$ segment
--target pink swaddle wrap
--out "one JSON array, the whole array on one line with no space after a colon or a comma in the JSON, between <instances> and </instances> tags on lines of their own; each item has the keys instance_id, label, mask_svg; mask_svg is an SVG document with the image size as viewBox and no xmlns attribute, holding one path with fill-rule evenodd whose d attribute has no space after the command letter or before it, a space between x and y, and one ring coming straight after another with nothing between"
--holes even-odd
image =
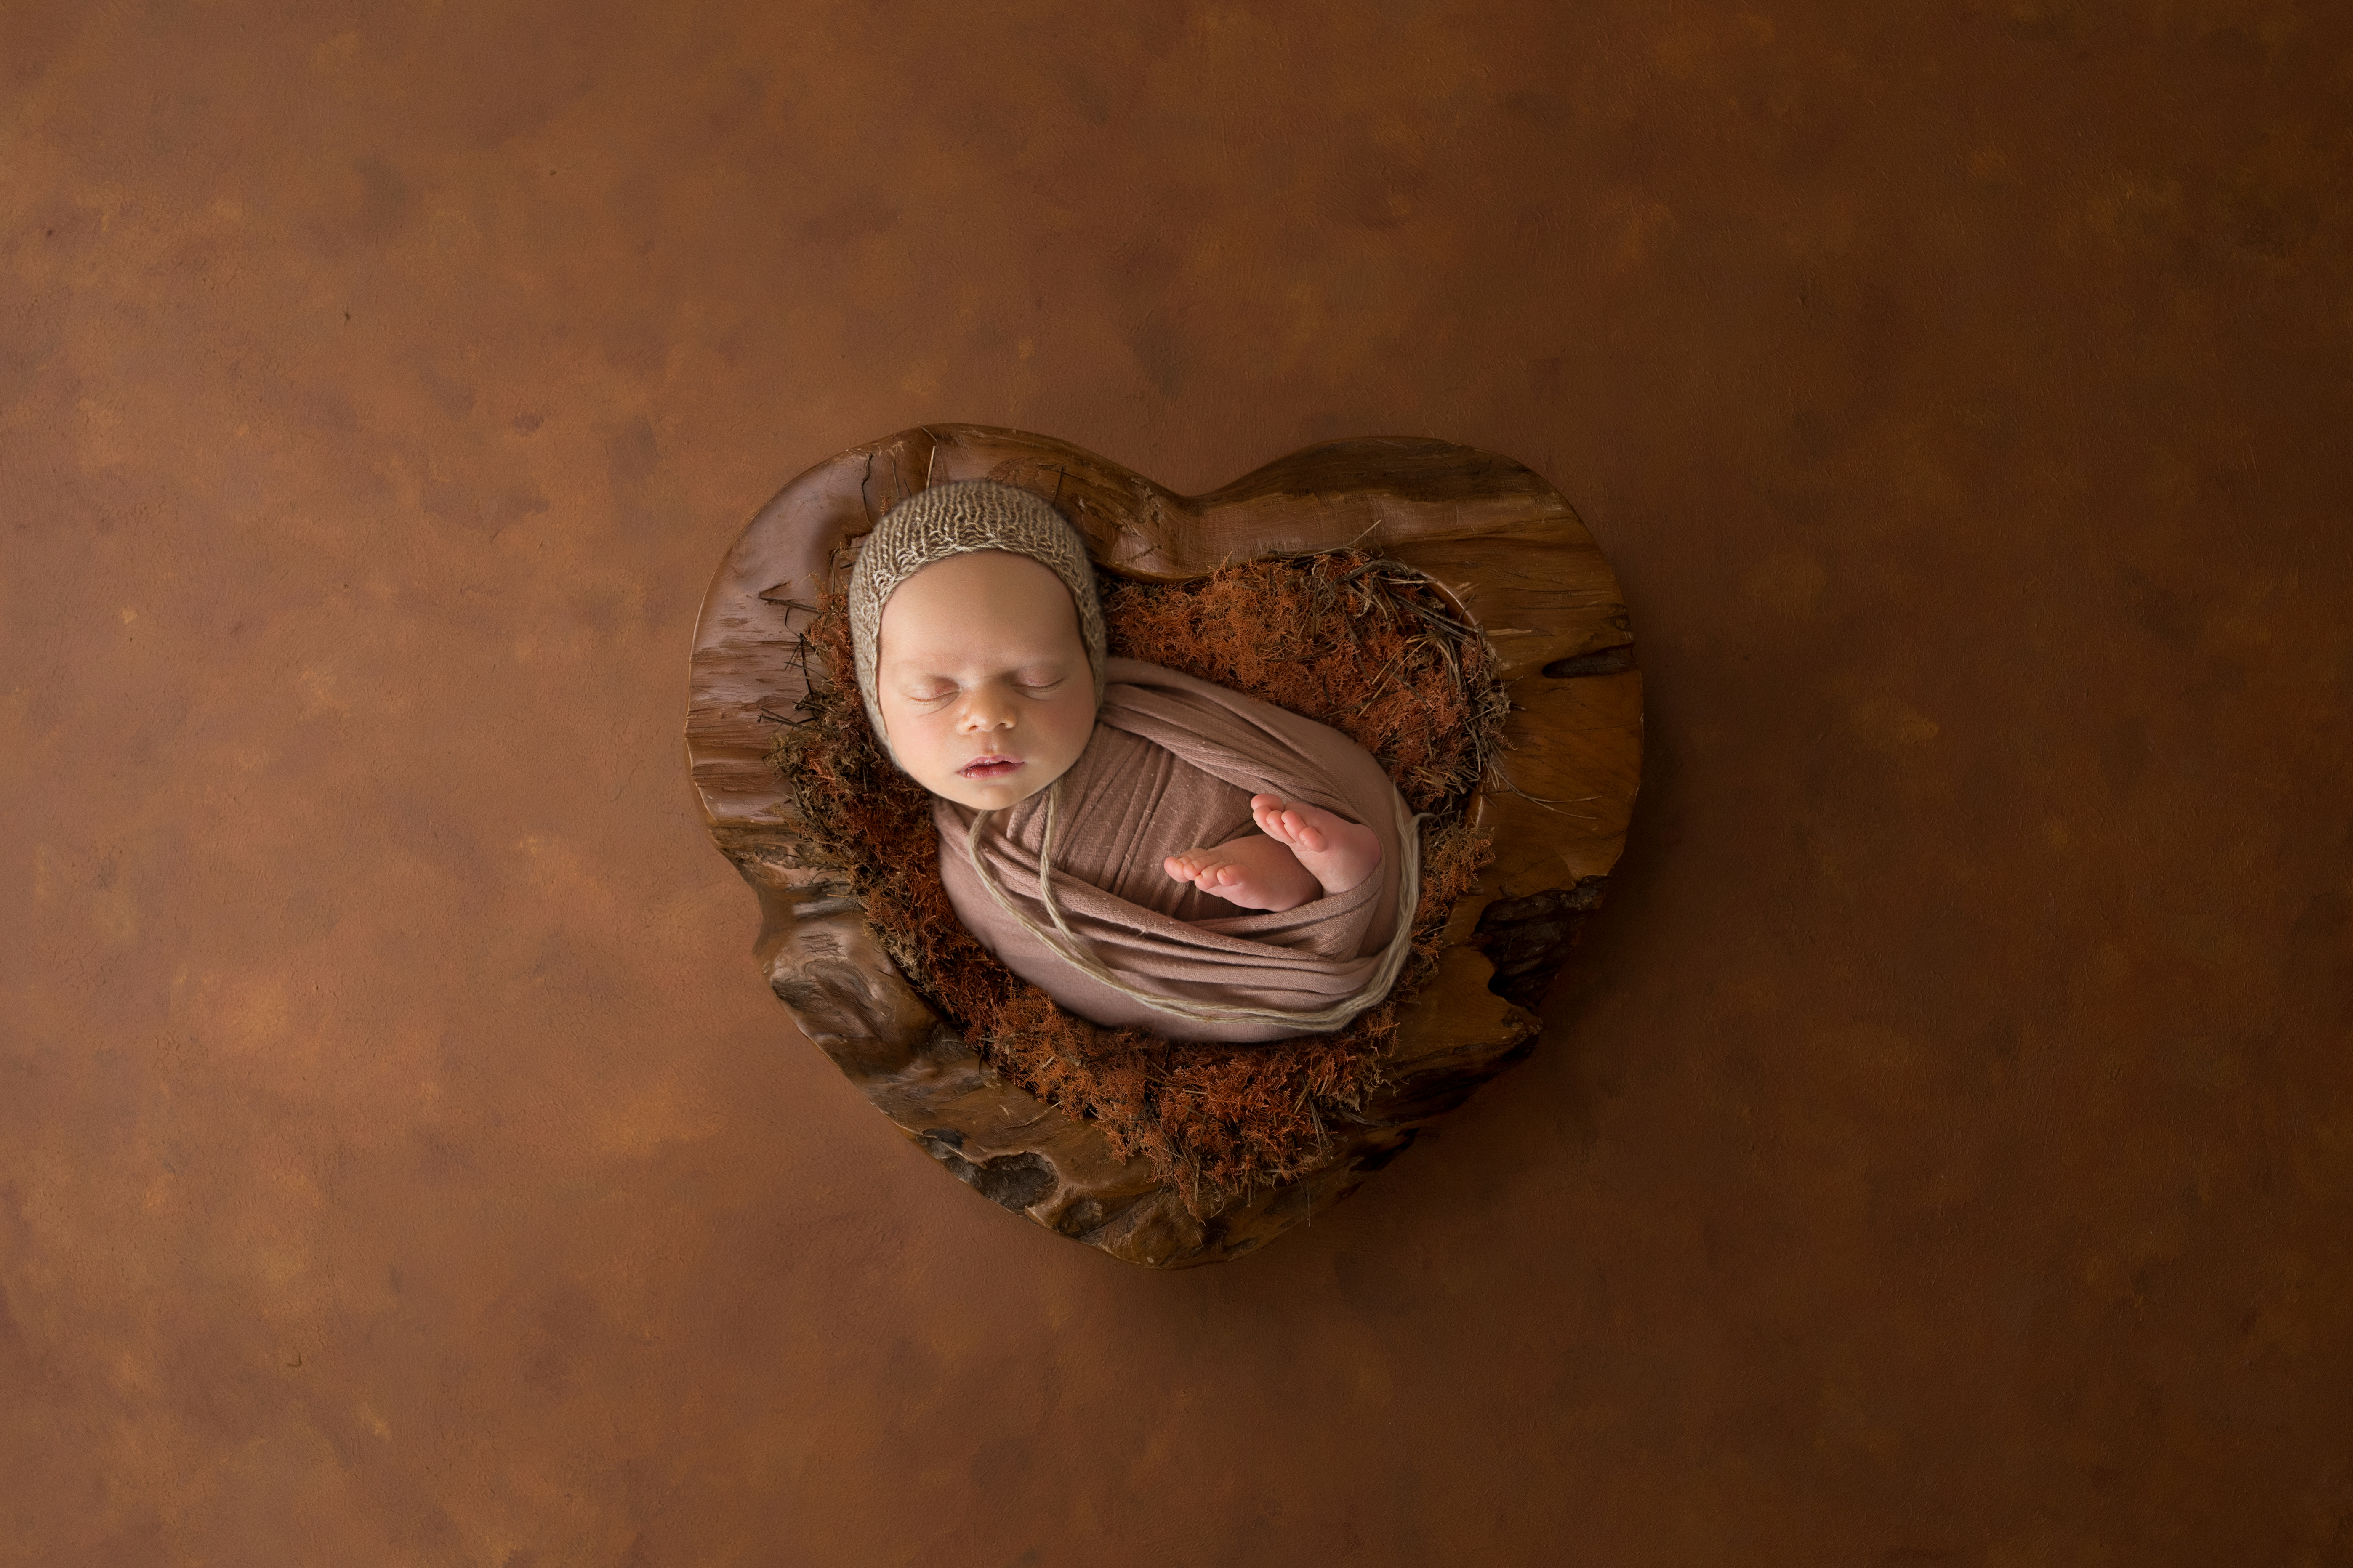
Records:
<instances>
[{"instance_id":1,"label":"pink swaddle wrap","mask_svg":"<svg viewBox=\"0 0 2353 1568\"><path fill-rule=\"evenodd\" d=\"M1087 750L1056 785L1002 811L984 814L935 795L944 888L964 925L1007 966L1081 1017L1182 1040L1251 1042L1329 1031L1384 994L1403 958L1419 867L1414 821L1377 761L1337 730L1160 666L1113 658L1104 665L1105 693ZM1166 874L1164 857L1253 832L1249 799L1260 792L1315 805L1374 828L1382 848L1379 868L1354 889L1281 912L1245 911ZM1089 957L1129 987L1191 1007L1203 1016L1176 1016L1140 1001L1087 970ZM1050 816L1053 909L1041 895L1039 869ZM1056 911L1082 958L1075 963L1057 931ZM997 888L994 894L972 862L976 855Z\"/></svg>"}]
</instances>

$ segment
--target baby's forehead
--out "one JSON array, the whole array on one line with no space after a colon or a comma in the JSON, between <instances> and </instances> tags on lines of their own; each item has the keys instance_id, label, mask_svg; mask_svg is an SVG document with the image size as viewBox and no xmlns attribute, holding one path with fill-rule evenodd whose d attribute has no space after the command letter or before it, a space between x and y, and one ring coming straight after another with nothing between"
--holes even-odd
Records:
<instances>
[{"instance_id":1,"label":"baby's forehead","mask_svg":"<svg viewBox=\"0 0 2353 1568\"><path fill-rule=\"evenodd\" d=\"M1075 630L1078 611L1068 587L1051 568L1031 557L1014 552L990 550L958 552L920 567L896 586L883 605L882 615L886 622L897 612L940 611L983 612L1003 606L1031 616L1057 622L1066 617Z\"/></svg>"},{"instance_id":2,"label":"baby's forehead","mask_svg":"<svg viewBox=\"0 0 2353 1568\"><path fill-rule=\"evenodd\" d=\"M1076 608L1066 584L1049 568L1029 557L1004 552L965 552L928 564L902 582L884 604L881 618L881 651L884 658L924 656L970 646L1003 647L1029 652L1085 650Z\"/></svg>"}]
</instances>

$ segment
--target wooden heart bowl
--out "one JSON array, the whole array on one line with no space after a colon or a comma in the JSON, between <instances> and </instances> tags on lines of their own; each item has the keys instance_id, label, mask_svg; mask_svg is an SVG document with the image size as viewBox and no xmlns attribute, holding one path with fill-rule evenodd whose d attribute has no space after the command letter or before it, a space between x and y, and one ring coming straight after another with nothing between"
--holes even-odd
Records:
<instances>
[{"instance_id":1,"label":"wooden heart bowl","mask_svg":"<svg viewBox=\"0 0 2353 1568\"><path fill-rule=\"evenodd\" d=\"M1224 1260L1250 1250L1345 1195L1535 1043L1538 1003L1621 851L1641 772L1641 689L1628 616L1611 570L1562 495L1520 463L1431 438L1360 438L1313 446L1205 495L1186 498L1069 443L1008 429L945 424L909 430L828 458L791 482L745 527L715 575L697 624L686 734L689 766L712 839L756 891L764 921L754 951L773 989L805 1032L909 1139L979 1193L1049 1228L1137 1265L1173 1268ZM846 876L815 844L769 754L808 687L798 637L824 595L845 586L849 545L897 503L927 485L981 477L1047 495L1083 533L1100 567L1132 578L1168 582L1203 577L1226 562L1356 548L1424 573L1490 643L1512 697L1501 785L1485 787L1465 807L1469 821L1493 834L1495 858L1447 921L1436 973L1403 1004L1397 1031L1378 1059L1380 1088L1347 1124L1331 1128L1333 1159L1308 1176L1198 1213L1143 1157L1117 1158L1102 1131L1001 1079L907 982L885 952Z\"/></svg>"}]
</instances>

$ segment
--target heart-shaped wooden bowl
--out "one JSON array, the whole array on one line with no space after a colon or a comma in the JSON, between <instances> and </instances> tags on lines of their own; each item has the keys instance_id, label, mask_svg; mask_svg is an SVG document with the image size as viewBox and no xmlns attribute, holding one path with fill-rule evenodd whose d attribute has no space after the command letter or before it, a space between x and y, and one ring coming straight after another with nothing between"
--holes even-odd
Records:
<instances>
[{"instance_id":1,"label":"heart-shaped wooden bowl","mask_svg":"<svg viewBox=\"0 0 2353 1568\"><path fill-rule=\"evenodd\" d=\"M1188 499L1068 443L1008 429L949 424L912 429L828 459L793 480L744 528L706 594L694 643L686 736L689 765L713 840L757 892L764 921L755 954L799 1026L908 1138L987 1198L1126 1261L1166 1268L1221 1261L1250 1250L1344 1196L1533 1044L1540 1024L1532 1013L1620 852L1639 780L1642 696L1628 616L1610 569L1566 500L1546 481L1511 459L1433 439L1353 439L1310 447L1210 493ZM1493 836L1497 857L1448 921L1437 972L1403 1006L1397 1033L1379 1058L1381 1087L1348 1125L1333 1129L1333 1159L1312 1175L1198 1215L1143 1157L1118 1159L1102 1131L1002 1080L900 975L846 879L815 847L769 755L776 731L807 689L797 638L812 606L847 580L844 549L899 501L929 484L976 478L1024 486L1048 497L1082 530L1099 565L1135 578L1167 581L1202 577L1227 561L1356 548L1426 573L1489 640L1513 698L1502 788L1486 788L1466 809Z\"/></svg>"}]
</instances>

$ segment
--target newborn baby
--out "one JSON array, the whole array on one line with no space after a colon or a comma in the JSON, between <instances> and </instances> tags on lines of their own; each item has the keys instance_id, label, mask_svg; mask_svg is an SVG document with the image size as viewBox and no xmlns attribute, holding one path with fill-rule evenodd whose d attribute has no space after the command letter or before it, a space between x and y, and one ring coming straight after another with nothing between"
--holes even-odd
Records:
<instances>
[{"instance_id":1,"label":"newborn baby","mask_svg":"<svg viewBox=\"0 0 2353 1568\"><path fill-rule=\"evenodd\" d=\"M1266 1040L1336 1028L1386 994L1403 961L1416 891L1418 846L1409 813L1375 759L1337 731L1173 670L1106 656L1101 612L1082 539L1042 497L987 480L931 486L892 511L868 538L851 576L849 607L860 691L876 733L897 763L934 795L944 886L961 921L1008 967L1083 1017L1187 1040Z\"/></svg>"}]
</instances>

